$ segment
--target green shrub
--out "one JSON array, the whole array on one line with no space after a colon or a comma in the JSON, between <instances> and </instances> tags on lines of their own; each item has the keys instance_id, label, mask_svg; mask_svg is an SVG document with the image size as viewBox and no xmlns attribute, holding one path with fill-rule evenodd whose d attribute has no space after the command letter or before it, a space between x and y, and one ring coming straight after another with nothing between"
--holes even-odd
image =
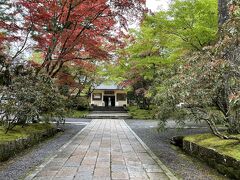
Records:
<instances>
[{"instance_id":1,"label":"green shrub","mask_svg":"<svg viewBox=\"0 0 240 180\"><path fill-rule=\"evenodd\" d=\"M79 110L79 111L88 109L89 107L89 102L87 97L75 97L73 96L68 99L67 107L70 109Z\"/></svg>"},{"instance_id":2,"label":"green shrub","mask_svg":"<svg viewBox=\"0 0 240 180\"><path fill-rule=\"evenodd\" d=\"M156 107L154 106L149 106L151 107L147 110L145 109L141 109L137 106L129 106L128 109L129 114L131 115L133 119L142 119L140 120L149 119L153 119L157 118L155 117L156 113Z\"/></svg>"},{"instance_id":3,"label":"green shrub","mask_svg":"<svg viewBox=\"0 0 240 180\"><path fill-rule=\"evenodd\" d=\"M0 86L0 108L1 110L0 121L7 131L13 128L17 125L21 125L23 126L29 123L40 121L55 121L59 122L63 121L64 109L64 99L58 92L50 78L41 75L35 76L30 73L25 75L19 75L12 78L10 85L6 86Z\"/></svg>"}]
</instances>

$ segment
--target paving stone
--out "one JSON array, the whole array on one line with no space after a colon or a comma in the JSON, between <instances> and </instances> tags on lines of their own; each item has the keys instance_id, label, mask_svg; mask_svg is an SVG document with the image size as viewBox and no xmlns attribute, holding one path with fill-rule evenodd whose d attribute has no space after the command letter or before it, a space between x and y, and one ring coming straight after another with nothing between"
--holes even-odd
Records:
<instances>
[{"instance_id":1,"label":"paving stone","mask_svg":"<svg viewBox=\"0 0 240 180\"><path fill-rule=\"evenodd\" d=\"M130 179L137 179L135 180L140 179L144 179L149 180L150 179L145 172L132 172L134 173L129 173L130 177Z\"/></svg>"},{"instance_id":2,"label":"paving stone","mask_svg":"<svg viewBox=\"0 0 240 180\"><path fill-rule=\"evenodd\" d=\"M69 180L67 179L82 180L93 180L128 179L134 179L139 180L144 179L151 180L160 179L164 180L169 178L168 177L161 168L162 164L158 164L152 156L136 137L123 120L112 120L96 119L87 125L84 131L80 134L65 148L60 152L57 155L51 162L46 165L42 169L34 178L41 178L48 177L45 179Z\"/></svg>"},{"instance_id":3,"label":"paving stone","mask_svg":"<svg viewBox=\"0 0 240 180\"><path fill-rule=\"evenodd\" d=\"M112 179L116 179L120 180L121 179L122 180L129 179L129 176L127 171L123 171L125 172L121 171L119 172L112 172Z\"/></svg>"},{"instance_id":4,"label":"paving stone","mask_svg":"<svg viewBox=\"0 0 240 180\"><path fill-rule=\"evenodd\" d=\"M149 180L149 178L147 177L130 177L130 180Z\"/></svg>"},{"instance_id":5,"label":"paving stone","mask_svg":"<svg viewBox=\"0 0 240 180\"><path fill-rule=\"evenodd\" d=\"M111 180L111 178L109 177L98 177L94 176L93 179L94 180Z\"/></svg>"},{"instance_id":6,"label":"paving stone","mask_svg":"<svg viewBox=\"0 0 240 180\"><path fill-rule=\"evenodd\" d=\"M112 161L111 164L114 165L125 165L126 164L125 161Z\"/></svg>"},{"instance_id":7,"label":"paving stone","mask_svg":"<svg viewBox=\"0 0 240 180\"><path fill-rule=\"evenodd\" d=\"M59 171L58 172L56 175L56 177L71 177L72 175L72 177L76 174L77 170L77 168L75 167L64 167Z\"/></svg>"},{"instance_id":8,"label":"paving stone","mask_svg":"<svg viewBox=\"0 0 240 180\"><path fill-rule=\"evenodd\" d=\"M94 171L94 176L97 177L110 177L110 168L96 168Z\"/></svg>"},{"instance_id":9,"label":"paving stone","mask_svg":"<svg viewBox=\"0 0 240 180\"><path fill-rule=\"evenodd\" d=\"M96 166L96 168L110 168L110 162L105 162L97 161Z\"/></svg>"},{"instance_id":10,"label":"paving stone","mask_svg":"<svg viewBox=\"0 0 240 180\"><path fill-rule=\"evenodd\" d=\"M93 171L82 171L80 172L79 172L75 175L74 180L88 180L93 178Z\"/></svg>"},{"instance_id":11,"label":"paving stone","mask_svg":"<svg viewBox=\"0 0 240 180\"><path fill-rule=\"evenodd\" d=\"M141 166L143 164L139 161L127 161L126 164L128 166Z\"/></svg>"},{"instance_id":12,"label":"paving stone","mask_svg":"<svg viewBox=\"0 0 240 180\"><path fill-rule=\"evenodd\" d=\"M94 177L91 175L78 175L74 177L74 180L90 180Z\"/></svg>"},{"instance_id":13,"label":"paving stone","mask_svg":"<svg viewBox=\"0 0 240 180\"><path fill-rule=\"evenodd\" d=\"M97 159L98 162L110 162L110 154L108 155L99 155Z\"/></svg>"},{"instance_id":14,"label":"paving stone","mask_svg":"<svg viewBox=\"0 0 240 180\"><path fill-rule=\"evenodd\" d=\"M63 177L55 177L51 180L73 180L74 178L74 176L67 176Z\"/></svg>"},{"instance_id":15,"label":"paving stone","mask_svg":"<svg viewBox=\"0 0 240 180\"><path fill-rule=\"evenodd\" d=\"M146 172L142 166L127 166L128 171L130 175L133 173L145 173Z\"/></svg>"},{"instance_id":16,"label":"paving stone","mask_svg":"<svg viewBox=\"0 0 240 180\"><path fill-rule=\"evenodd\" d=\"M114 172L123 172L127 171L127 166L125 165L118 165L112 164L111 166L111 170Z\"/></svg>"},{"instance_id":17,"label":"paving stone","mask_svg":"<svg viewBox=\"0 0 240 180\"><path fill-rule=\"evenodd\" d=\"M81 165L78 170L78 172L81 172L79 173L84 172L88 172L93 173L94 169L95 169L95 165Z\"/></svg>"},{"instance_id":18,"label":"paving stone","mask_svg":"<svg viewBox=\"0 0 240 180\"><path fill-rule=\"evenodd\" d=\"M64 167L68 167L68 166L72 167L70 166L77 167L80 165L80 164L83 158L84 157L78 156L72 156L65 162Z\"/></svg>"},{"instance_id":19,"label":"paving stone","mask_svg":"<svg viewBox=\"0 0 240 180\"><path fill-rule=\"evenodd\" d=\"M138 162L140 160L136 157L125 157L125 161L127 162L128 161Z\"/></svg>"},{"instance_id":20,"label":"paving stone","mask_svg":"<svg viewBox=\"0 0 240 180\"><path fill-rule=\"evenodd\" d=\"M84 159L82 162L83 165L95 165L96 163L96 159Z\"/></svg>"},{"instance_id":21,"label":"paving stone","mask_svg":"<svg viewBox=\"0 0 240 180\"><path fill-rule=\"evenodd\" d=\"M111 157L112 156L116 155L117 157L117 155L120 156L124 153L120 152L112 151L111 153Z\"/></svg>"}]
</instances>

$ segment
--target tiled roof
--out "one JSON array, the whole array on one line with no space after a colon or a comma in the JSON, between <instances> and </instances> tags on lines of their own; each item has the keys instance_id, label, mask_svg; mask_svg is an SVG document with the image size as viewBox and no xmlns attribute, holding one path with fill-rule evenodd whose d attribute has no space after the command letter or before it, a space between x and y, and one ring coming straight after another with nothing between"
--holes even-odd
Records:
<instances>
[{"instance_id":1,"label":"tiled roof","mask_svg":"<svg viewBox=\"0 0 240 180\"><path fill-rule=\"evenodd\" d=\"M98 86L94 89L99 90L122 90L123 88L122 87L115 84L102 84Z\"/></svg>"}]
</instances>

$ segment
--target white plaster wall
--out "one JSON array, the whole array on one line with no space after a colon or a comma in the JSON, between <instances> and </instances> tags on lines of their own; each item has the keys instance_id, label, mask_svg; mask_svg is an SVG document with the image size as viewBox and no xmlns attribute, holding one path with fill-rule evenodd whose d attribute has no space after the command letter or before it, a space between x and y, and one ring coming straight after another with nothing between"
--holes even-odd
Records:
<instances>
[{"instance_id":1,"label":"white plaster wall","mask_svg":"<svg viewBox=\"0 0 240 180\"><path fill-rule=\"evenodd\" d=\"M97 106L105 106L103 99L103 91L97 90L95 90L91 95L91 104L93 104ZM93 97L92 98L93 94L94 93L101 93L102 95L102 100L94 100L92 99Z\"/></svg>"},{"instance_id":2,"label":"white plaster wall","mask_svg":"<svg viewBox=\"0 0 240 180\"><path fill-rule=\"evenodd\" d=\"M103 100L104 95L104 91L102 90L95 90L91 95L91 104L93 104L97 106L105 106L105 104ZM126 101L117 101L117 93L125 93L125 91L121 90L114 90L115 100L115 106L117 107L121 107L125 105L127 105L127 98ZM102 95L102 100L93 100L92 98L92 94L95 93L101 93Z\"/></svg>"},{"instance_id":3,"label":"white plaster wall","mask_svg":"<svg viewBox=\"0 0 240 180\"><path fill-rule=\"evenodd\" d=\"M102 101L92 101L91 105L92 104L93 104L97 106L104 106L104 102Z\"/></svg>"},{"instance_id":4,"label":"white plaster wall","mask_svg":"<svg viewBox=\"0 0 240 180\"><path fill-rule=\"evenodd\" d=\"M125 101L117 101L117 94L120 93L127 93L123 90L116 90L115 93L115 102L117 103L115 103L118 108L120 106L121 107L125 105L127 105L127 97Z\"/></svg>"},{"instance_id":5,"label":"white plaster wall","mask_svg":"<svg viewBox=\"0 0 240 180\"><path fill-rule=\"evenodd\" d=\"M119 107L120 106L121 107L125 105L127 106L127 101L118 101L117 103L116 101L116 106Z\"/></svg>"}]
</instances>

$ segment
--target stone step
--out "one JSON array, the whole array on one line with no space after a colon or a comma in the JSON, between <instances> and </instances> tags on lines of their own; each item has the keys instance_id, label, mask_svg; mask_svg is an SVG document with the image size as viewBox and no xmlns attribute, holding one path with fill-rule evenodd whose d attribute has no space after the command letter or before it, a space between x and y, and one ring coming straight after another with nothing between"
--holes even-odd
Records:
<instances>
[{"instance_id":1,"label":"stone step","mask_svg":"<svg viewBox=\"0 0 240 180\"><path fill-rule=\"evenodd\" d=\"M132 119L130 118L132 117L127 114L121 114L123 115L117 114L118 115L111 114L113 115L109 114L90 114L85 118L90 119Z\"/></svg>"},{"instance_id":2,"label":"stone step","mask_svg":"<svg viewBox=\"0 0 240 180\"><path fill-rule=\"evenodd\" d=\"M126 112L126 109L123 107L102 107L96 106L98 107L92 107L92 110L95 111L107 111L122 112L122 111Z\"/></svg>"},{"instance_id":3,"label":"stone step","mask_svg":"<svg viewBox=\"0 0 240 180\"><path fill-rule=\"evenodd\" d=\"M129 116L87 116L86 119L130 119L133 117Z\"/></svg>"},{"instance_id":4,"label":"stone step","mask_svg":"<svg viewBox=\"0 0 240 180\"><path fill-rule=\"evenodd\" d=\"M109 114L122 113L127 113L127 111L91 111L98 114Z\"/></svg>"},{"instance_id":5,"label":"stone step","mask_svg":"<svg viewBox=\"0 0 240 180\"><path fill-rule=\"evenodd\" d=\"M93 111L93 112L89 114L86 118L89 119L129 119L132 117L130 116L129 115L129 114L125 112L126 113L120 112L118 112L110 113L106 111L105 112Z\"/></svg>"}]
</instances>

